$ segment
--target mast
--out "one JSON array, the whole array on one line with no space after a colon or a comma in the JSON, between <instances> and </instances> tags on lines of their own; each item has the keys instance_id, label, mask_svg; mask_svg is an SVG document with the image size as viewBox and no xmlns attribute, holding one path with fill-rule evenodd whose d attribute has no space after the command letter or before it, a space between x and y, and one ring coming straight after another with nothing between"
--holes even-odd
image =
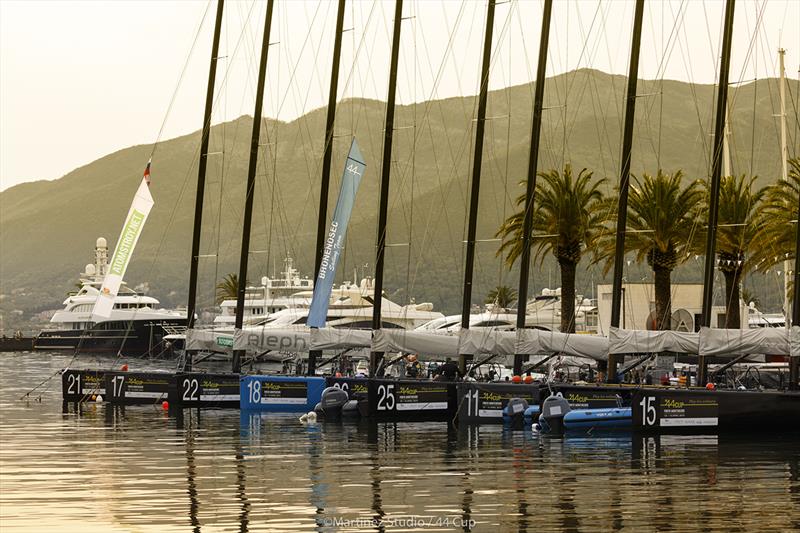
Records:
<instances>
[{"instance_id":1,"label":"mast","mask_svg":"<svg viewBox=\"0 0 800 533\"><path fill-rule=\"evenodd\" d=\"M780 118L781 152L782 178L784 181L788 180L788 151L786 137L785 83L785 67L784 63L785 49L781 48L778 50L780 75L779 82L780 106ZM793 307L790 315L790 301L791 296L789 288L789 283L791 278L789 273L792 267L791 261L787 258L784 262L784 305L785 325L787 330L791 328L789 318L792 317L791 324L795 324Z\"/></svg>"},{"instance_id":2,"label":"mast","mask_svg":"<svg viewBox=\"0 0 800 533\"><path fill-rule=\"evenodd\" d=\"M495 5L495 0L489 0L488 3L485 36L483 51L478 111L476 126L476 133L468 225L468 233L466 245L466 258L462 305L462 330L469 329L476 232L482 159L483 143L488 92L489 72ZM462 353L459 357L459 369L463 374L466 370L466 363L470 356Z\"/></svg>"},{"instance_id":3,"label":"mast","mask_svg":"<svg viewBox=\"0 0 800 533\"><path fill-rule=\"evenodd\" d=\"M237 294L237 302L235 320L235 330L241 330L243 323L244 303L247 278L251 225L256 172L258 159L258 151L260 135L262 109L272 16L274 4L274 0L268 0L262 44L255 101L246 192L240 256L240 261ZM241 368L241 360L244 350L233 350L232 371L239 374Z\"/></svg>"},{"instance_id":4,"label":"mast","mask_svg":"<svg viewBox=\"0 0 800 533\"><path fill-rule=\"evenodd\" d=\"M785 298L784 311L787 318L786 323L791 345L791 327L800 324L800 204L796 215L798 220L795 227L796 239L795 259L793 276L794 288L791 310L791 326L788 320L789 314L789 268L791 264L789 260L784 262ZM781 131L781 148L782 180L788 180L788 150L786 138L785 84L785 49L779 48L780 79ZM793 356L789 356L789 390L797 390L800 386L800 356Z\"/></svg>"},{"instance_id":5,"label":"mast","mask_svg":"<svg viewBox=\"0 0 800 533\"><path fill-rule=\"evenodd\" d=\"M799 204L797 214L798 220L795 227L796 237L795 261L794 266L794 289L792 311L792 325L800 325L800 206ZM789 386L790 390L797 390L799 385L800 375L800 356L789 356ZM790 334L790 347L791 345L791 332Z\"/></svg>"},{"instance_id":6,"label":"mast","mask_svg":"<svg viewBox=\"0 0 800 533\"><path fill-rule=\"evenodd\" d=\"M531 133L531 139L526 187L525 212L523 227L523 239L518 290L518 304L516 324L517 332L525 328L527 305L533 210L537 175L538 171L538 156L542 118L543 99L552 7L552 0L545 0L542 20L537 71L535 84ZM524 355L516 354L514 360L514 375L521 374Z\"/></svg>"},{"instance_id":7,"label":"mast","mask_svg":"<svg viewBox=\"0 0 800 533\"><path fill-rule=\"evenodd\" d=\"M218 54L224 4L224 0L218 0L209 71L207 90L202 128L200 154L198 165L198 172L190 264L188 300L187 305L187 328L191 329L194 324L196 302L198 266L204 198L204 194L211 120ZM184 369L191 369L191 355L187 354L186 362L184 364Z\"/></svg>"},{"instance_id":8,"label":"mast","mask_svg":"<svg viewBox=\"0 0 800 533\"><path fill-rule=\"evenodd\" d=\"M718 90L715 122L709 214L704 271L703 302L701 321L702 326L711 327L711 311L713 300L713 288L715 264L715 250L718 216L720 183L722 164L722 151L724 139L725 118L727 106L728 83L734 15L735 0L726 0L722 52ZM707 362L705 356L698 356L697 384L701 386L706 385L707 375Z\"/></svg>"},{"instance_id":9,"label":"mast","mask_svg":"<svg viewBox=\"0 0 800 533\"><path fill-rule=\"evenodd\" d=\"M326 123L320 192L315 258L314 279L318 276L321 264L326 233L327 211L332 153L332 144L335 119L342 37L343 23L345 11L345 0L339 0L333 50L332 65ZM316 360L322 351L312 350L309 352L308 369L308 375L314 375L316 368Z\"/></svg>"},{"instance_id":10,"label":"mast","mask_svg":"<svg viewBox=\"0 0 800 533\"><path fill-rule=\"evenodd\" d=\"M373 331L381 328L381 316L385 253L389 187L390 181L396 88L403 0L396 0L391 55L387 104L385 120L379 207L379 211L374 286L372 326ZM374 377L379 361L384 357L382 353L372 352L370 363L370 375Z\"/></svg>"},{"instance_id":11,"label":"mast","mask_svg":"<svg viewBox=\"0 0 800 533\"><path fill-rule=\"evenodd\" d=\"M729 111L726 105L726 109L723 146L723 160L722 177L727 177L732 176L732 168L729 143L730 129L730 124L728 119Z\"/></svg>"},{"instance_id":12,"label":"mast","mask_svg":"<svg viewBox=\"0 0 800 533\"><path fill-rule=\"evenodd\" d=\"M617 219L612 294L612 301L610 327L620 328L620 314L623 292L622 284L627 218L627 208L630 178L631 156L637 92L638 72L643 16L644 0L637 0L635 8L627 89L626 96L626 106L621 159L620 180ZM615 354L609 354L607 374L607 381L613 383L617 381L617 366L622 357Z\"/></svg>"},{"instance_id":13,"label":"mast","mask_svg":"<svg viewBox=\"0 0 800 533\"><path fill-rule=\"evenodd\" d=\"M796 240L794 271L794 288L792 312L792 325L800 325L800 205L799 203L797 214L798 220L795 226ZM792 356L790 353L789 362L789 390L797 390L800 385L800 356ZM791 347L791 332L789 336Z\"/></svg>"}]
</instances>

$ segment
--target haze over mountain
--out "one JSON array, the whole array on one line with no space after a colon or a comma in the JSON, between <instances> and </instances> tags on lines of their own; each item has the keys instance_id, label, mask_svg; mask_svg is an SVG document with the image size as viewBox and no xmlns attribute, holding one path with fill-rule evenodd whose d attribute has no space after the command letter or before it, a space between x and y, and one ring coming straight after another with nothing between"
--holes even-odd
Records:
<instances>
[{"instance_id":1,"label":"haze over mountain","mask_svg":"<svg viewBox=\"0 0 800 533\"><path fill-rule=\"evenodd\" d=\"M472 164L473 127L477 98L469 96L398 107L396 112L385 285L389 296L400 303L430 301L446 313L459 311L463 277L463 248ZM95 238L105 236L112 250L152 147L135 145L100 158L56 180L25 183L0 192L0 309L6 317L13 308L27 315L59 306L93 253ZM303 275L312 275L325 116L324 107L289 123L265 120L255 202L249 281L281 272L283 257L290 253ZM580 70L547 80L539 169L543 170L569 163L594 170L595 176L609 178L608 194L618 179L625 78L591 70ZM148 282L152 294L168 306L185 304L200 132L161 142L153 155L151 189L156 203L125 277L130 286ZM528 163L533 85L528 84L490 93L482 175L478 240L476 270L472 302L480 303L490 288L500 284L517 285L517 274L502 267L495 255L498 243L491 240L502 219L512 213ZM640 81L632 168L634 173L683 169L689 178L704 178L709 174L715 87L672 81ZM200 307L213 307L214 286L221 276L238 270L239 246L252 118L247 116L213 127L203 223ZM352 135L356 136L368 165L359 191L337 280L373 275L385 102L350 98L338 104L328 217L335 205L342 166ZM780 171L775 79L768 79L732 88L730 112L733 173L759 174L762 184L776 180ZM532 270L534 288L558 286L557 270L549 259ZM587 295L602 278L602 268L587 266L577 281ZM647 277L648 269L631 266L627 278L634 281ZM677 279L694 277L695 266L677 272ZM791 131L797 118L789 116Z\"/></svg>"}]
</instances>

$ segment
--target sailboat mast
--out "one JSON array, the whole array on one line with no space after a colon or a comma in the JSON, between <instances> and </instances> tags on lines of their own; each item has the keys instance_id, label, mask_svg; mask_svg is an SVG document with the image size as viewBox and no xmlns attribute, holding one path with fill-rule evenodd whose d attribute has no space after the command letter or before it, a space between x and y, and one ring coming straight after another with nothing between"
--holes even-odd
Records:
<instances>
[{"instance_id":1,"label":"sailboat mast","mask_svg":"<svg viewBox=\"0 0 800 533\"><path fill-rule=\"evenodd\" d=\"M331 76L327 110L320 194L315 263L315 277L319 272L322 257L324 240L326 231L328 198L332 155L332 143L335 120L342 38L343 24L345 9L345 0L339 0L333 52Z\"/></svg>"},{"instance_id":2,"label":"sailboat mast","mask_svg":"<svg viewBox=\"0 0 800 533\"><path fill-rule=\"evenodd\" d=\"M726 110L727 110L728 83L734 16L735 0L726 0L722 53L718 89L714 136L709 214L705 255L703 295L703 302L701 320L701 326L711 327L711 312L713 300L713 288L715 264L715 250L719 202L719 197L721 174ZM697 381L700 386L705 385L707 378L707 362L705 356L699 356L698 361Z\"/></svg>"},{"instance_id":3,"label":"sailboat mast","mask_svg":"<svg viewBox=\"0 0 800 533\"><path fill-rule=\"evenodd\" d=\"M552 0L545 0L540 37L538 62L534 93L533 111L531 131L531 139L527 177L523 231L523 239L518 290L518 304L516 324L517 331L523 330L526 322L532 224L536 181L538 170L538 157L542 119L543 97L546 75L547 57L552 9ZM514 360L514 375L521 374L524 355L516 354Z\"/></svg>"},{"instance_id":4,"label":"sailboat mast","mask_svg":"<svg viewBox=\"0 0 800 533\"><path fill-rule=\"evenodd\" d=\"M785 87L785 68L784 61L785 51L782 47L779 51L780 67L780 92L781 114L781 144L782 178L788 181L788 151L786 139ZM798 205L797 222L795 226L796 240L795 258L793 280L793 294L791 320L791 326L800 325L800 205ZM800 386L800 356L789 356L789 390L797 390ZM786 288L786 296L788 304L788 278ZM787 319L787 327L790 333L791 340L791 328ZM788 270L785 264L784 271ZM788 319L788 306L787 313Z\"/></svg>"},{"instance_id":5,"label":"sailboat mast","mask_svg":"<svg viewBox=\"0 0 800 533\"><path fill-rule=\"evenodd\" d=\"M209 71L207 90L202 128L200 154L198 166L198 173L190 265L189 285L187 309L187 328L193 328L196 303L199 251L200 244L206 173L210 132L211 112L212 112L218 54L224 4L224 0L218 0Z\"/></svg>"},{"instance_id":6,"label":"sailboat mast","mask_svg":"<svg viewBox=\"0 0 800 533\"><path fill-rule=\"evenodd\" d=\"M254 111L245 201L240 257L237 294L237 301L235 317L235 330L241 330L243 323L244 304L247 279L251 227L255 181L255 175L257 169L262 110L272 16L274 4L274 0L268 0L267 5L264 31L263 35ZM233 350L232 371L236 373L240 373L243 350Z\"/></svg>"},{"instance_id":7,"label":"sailboat mast","mask_svg":"<svg viewBox=\"0 0 800 533\"><path fill-rule=\"evenodd\" d=\"M403 0L396 0L391 55L386 115L385 120L379 207L377 235L377 246L375 268L372 325L372 329L377 330L381 328L381 319L384 266L388 204L388 198L390 182L392 148L398 63L403 4ZM384 354L373 351L370 362L370 375L374 376L380 360Z\"/></svg>"},{"instance_id":8,"label":"sailboat mast","mask_svg":"<svg viewBox=\"0 0 800 533\"><path fill-rule=\"evenodd\" d=\"M730 124L728 118L728 110L726 105L725 122L723 144L723 160L722 177L732 176L732 168L729 143L730 129Z\"/></svg>"},{"instance_id":9,"label":"sailboat mast","mask_svg":"<svg viewBox=\"0 0 800 533\"><path fill-rule=\"evenodd\" d=\"M344 16L345 12L345 0L339 0L334 42L328 104L327 109L326 123L319 203L317 233L315 255L314 279L317 279L321 265L326 234L328 200L332 154L332 146L335 120L342 38ZM312 376L316 370L316 361L322 351L310 350L307 373Z\"/></svg>"},{"instance_id":10,"label":"sailboat mast","mask_svg":"<svg viewBox=\"0 0 800 533\"><path fill-rule=\"evenodd\" d=\"M472 179L466 248L466 258L462 305L462 317L461 324L462 330L469 330L474 262L476 233L479 196L485 122L488 93L489 73L495 5L495 0L489 0L488 3L484 45L483 50L478 111L477 117ZM463 374L466 369L466 363L470 356L462 353L459 357L459 369Z\"/></svg>"},{"instance_id":11,"label":"sailboat mast","mask_svg":"<svg viewBox=\"0 0 800 533\"><path fill-rule=\"evenodd\" d=\"M785 83L785 66L784 62L785 54L785 49L780 48L778 52L779 56L779 64L780 74L779 83L780 105L780 118L781 152L782 178L784 181L788 180L788 150L786 136ZM789 289L791 261L787 259L784 262L784 305L785 325L787 330L791 327L790 323L789 318L794 316L793 309L790 315L790 307L791 297ZM791 324L795 324L794 318Z\"/></svg>"},{"instance_id":12,"label":"sailboat mast","mask_svg":"<svg viewBox=\"0 0 800 533\"><path fill-rule=\"evenodd\" d=\"M626 96L626 106L622 148L615 248L612 294L612 301L610 327L620 328L621 309L623 292L622 284L627 218L627 208L630 178L631 157L637 90L639 60L643 17L644 0L637 0L635 8L627 89ZM613 354L609 354L607 374L607 382L617 382L617 366L620 360L620 356Z\"/></svg>"},{"instance_id":13,"label":"sailboat mast","mask_svg":"<svg viewBox=\"0 0 800 533\"><path fill-rule=\"evenodd\" d=\"M792 325L800 325L800 202L798 206L797 216L798 220L795 226L796 240L794 271L794 288L792 312ZM790 353L789 362L789 390L797 390L800 385L800 356L792 356ZM791 347L791 331L789 335Z\"/></svg>"}]
</instances>

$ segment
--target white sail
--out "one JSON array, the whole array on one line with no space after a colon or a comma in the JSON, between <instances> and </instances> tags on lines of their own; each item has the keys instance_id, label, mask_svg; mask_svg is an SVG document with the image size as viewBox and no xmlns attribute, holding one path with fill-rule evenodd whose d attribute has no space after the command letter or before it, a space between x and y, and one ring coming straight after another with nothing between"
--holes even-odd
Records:
<instances>
[{"instance_id":1,"label":"white sail","mask_svg":"<svg viewBox=\"0 0 800 533\"><path fill-rule=\"evenodd\" d=\"M149 190L148 180L150 163L135 195L110 262L102 285L100 294L96 300L92 313L93 320L110 317L114 305L114 301L117 295L132 254L154 202Z\"/></svg>"}]
</instances>

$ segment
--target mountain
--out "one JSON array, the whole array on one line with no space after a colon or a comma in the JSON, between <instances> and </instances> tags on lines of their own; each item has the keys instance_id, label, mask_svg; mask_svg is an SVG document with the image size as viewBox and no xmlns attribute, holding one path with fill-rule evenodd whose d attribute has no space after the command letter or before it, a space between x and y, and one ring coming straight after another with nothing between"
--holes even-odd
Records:
<instances>
[{"instance_id":1,"label":"mountain","mask_svg":"<svg viewBox=\"0 0 800 533\"><path fill-rule=\"evenodd\" d=\"M474 142L473 119L478 100L472 96L428 101L396 108L386 276L386 291L399 301L431 301L444 312L459 312L463 277L463 253ZM91 260L96 237L105 236L112 248L153 146L133 146L102 157L55 180L21 184L0 193L0 306L5 316L14 308L26 315L60 306L65 294L72 289L83 266ZM292 254L301 273L312 274L325 113L322 107L288 123L265 119L256 188L249 281L280 271L285 254ZM584 69L547 79L539 169L563 166L588 167L614 184L618 179L625 77ZM147 281L154 295L170 306L185 304L200 132L158 143L153 157L151 190L156 202L125 278L131 286ZM527 84L490 92L479 205L478 240L473 303L480 303L490 288L500 284L517 285L516 271L508 272L495 257L498 242L492 241L497 226L513 210L528 163L533 84ZM632 172L683 169L690 178L704 178L709 173L715 87L674 81L639 81ZM199 307L213 307L214 284L227 273L237 271L242 213L252 117L244 116L212 128L203 222ZM335 204L341 171L352 134L356 135L368 165L354 209L338 280L373 274L385 102L351 98L338 104L328 217ZM733 172L759 174L762 184L775 180L780 171L774 78L732 88L730 111ZM534 287L557 286L557 270L549 259L532 270ZM587 266L577 283L588 294L602 278L602 268ZM693 278L696 269L691 267L676 277Z\"/></svg>"}]
</instances>

